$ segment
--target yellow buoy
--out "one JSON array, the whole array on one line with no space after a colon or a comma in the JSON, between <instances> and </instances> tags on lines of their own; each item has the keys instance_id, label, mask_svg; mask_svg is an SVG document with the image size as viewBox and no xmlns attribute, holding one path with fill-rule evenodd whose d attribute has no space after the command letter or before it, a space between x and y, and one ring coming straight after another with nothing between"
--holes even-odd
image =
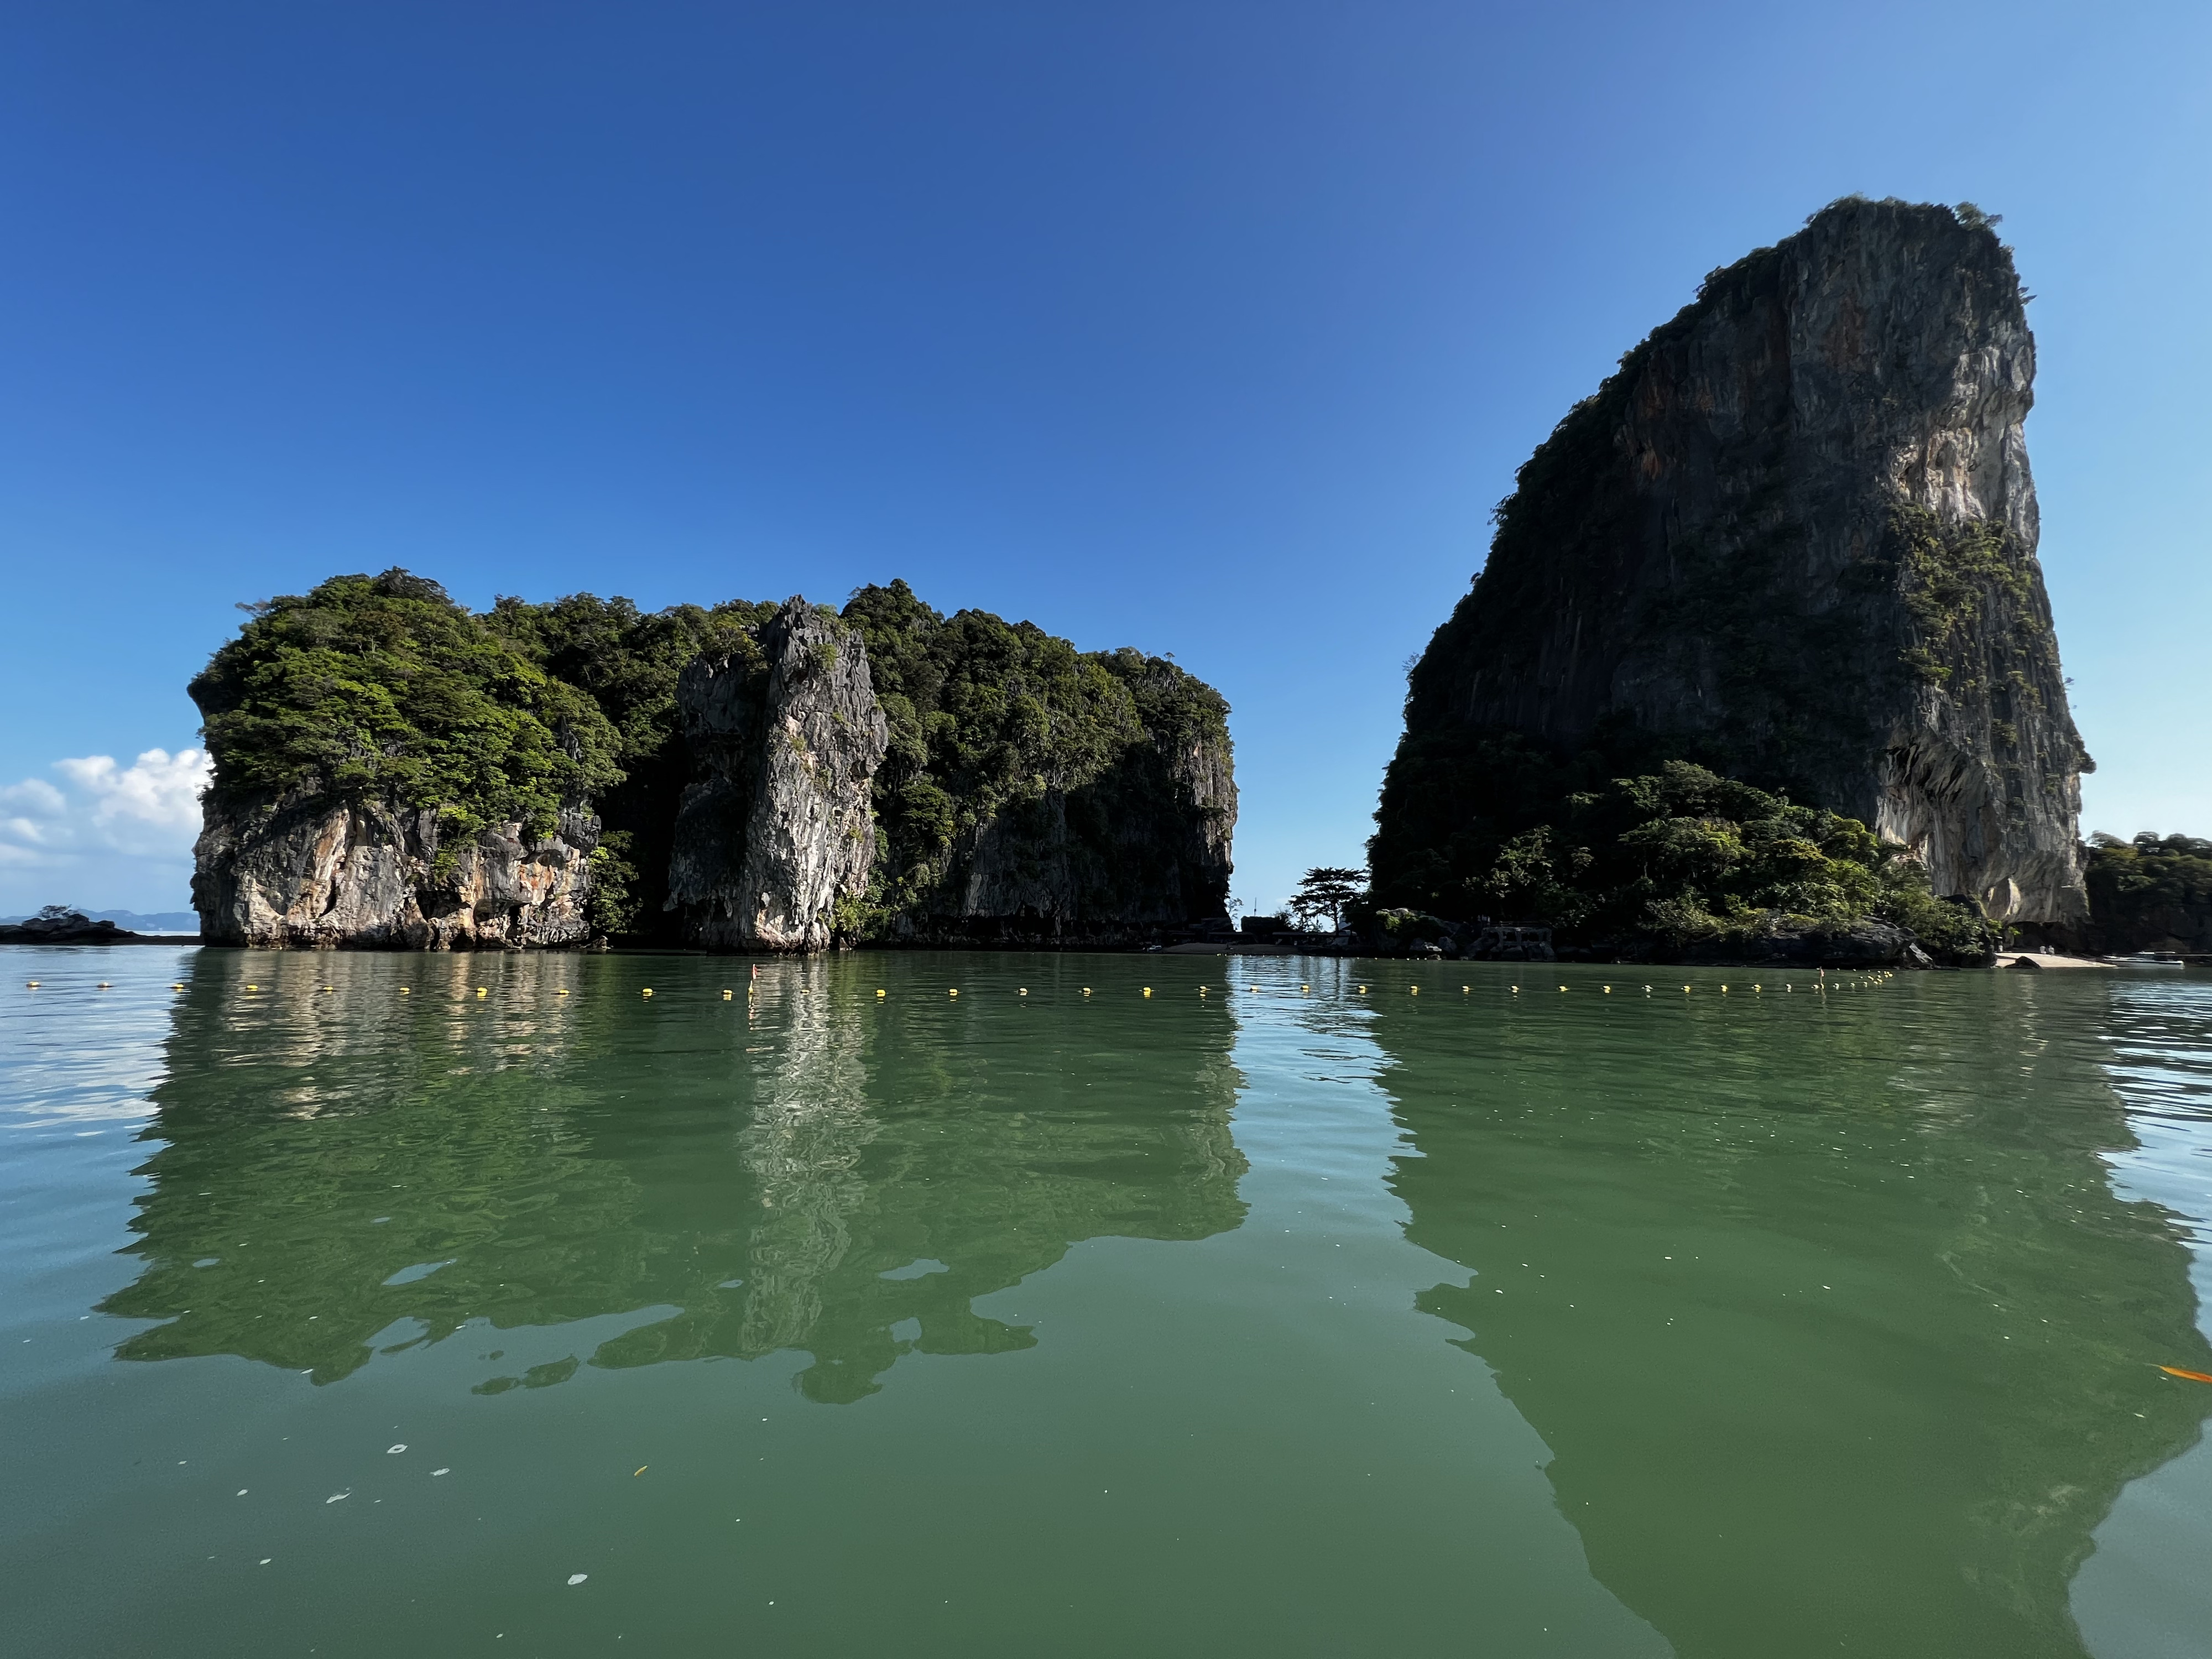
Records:
<instances>
[{"instance_id":1,"label":"yellow buoy","mask_svg":"<svg viewBox=\"0 0 2212 1659\"><path fill-rule=\"evenodd\" d=\"M258 985L250 983L244 988L249 992L253 992L258 991Z\"/></svg>"},{"instance_id":2,"label":"yellow buoy","mask_svg":"<svg viewBox=\"0 0 2212 1659\"><path fill-rule=\"evenodd\" d=\"M957 998L959 993L957 988L948 989L948 994L950 997Z\"/></svg>"},{"instance_id":3,"label":"yellow buoy","mask_svg":"<svg viewBox=\"0 0 2212 1659\"><path fill-rule=\"evenodd\" d=\"M1408 987L1410 994L1418 994L1419 988L1416 986Z\"/></svg>"},{"instance_id":4,"label":"yellow buoy","mask_svg":"<svg viewBox=\"0 0 2212 1659\"><path fill-rule=\"evenodd\" d=\"M1082 994L1087 996L1092 994L1092 988L1085 986L1082 988Z\"/></svg>"},{"instance_id":5,"label":"yellow buoy","mask_svg":"<svg viewBox=\"0 0 2212 1659\"><path fill-rule=\"evenodd\" d=\"M1027 988L1018 988L1018 994L1024 997L1029 994Z\"/></svg>"},{"instance_id":6,"label":"yellow buoy","mask_svg":"<svg viewBox=\"0 0 2212 1659\"><path fill-rule=\"evenodd\" d=\"M878 988L875 994L877 997L883 998L886 996L886 989Z\"/></svg>"},{"instance_id":7,"label":"yellow buoy","mask_svg":"<svg viewBox=\"0 0 2212 1659\"><path fill-rule=\"evenodd\" d=\"M571 994L566 988L557 989L556 994L559 996L566 996Z\"/></svg>"},{"instance_id":8,"label":"yellow buoy","mask_svg":"<svg viewBox=\"0 0 2212 1659\"><path fill-rule=\"evenodd\" d=\"M1763 991L1763 986L1759 984L1754 984L1753 989L1756 994Z\"/></svg>"},{"instance_id":9,"label":"yellow buoy","mask_svg":"<svg viewBox=\"0 0 2212 1659\"><path fill-rule=\"evenodd\" d=\"M1720 991L1724 994L1729 991L1729 987L1724 983L1719 987Z\"/></svg>"},{"instance_id":10,"label":"yellow buoy","mask_svg":"<svg viewBox=\"0 0 2212 1659\"><path fill-rule=\"evenodd\" d=\"M641 988L641 995L647 997L651 997L653 994L652 988Z\"/></svg>"},{"instance_id":11,"label":"yellow buoy","mask_svg":"<svg viewBox=\"0 0 2212 1659\"><path fill-rule=\"evenodd\" d=\"M1208 988L1201 985L1199 988L1199 994L1202 996L1208 994Z\"/></svg>"},{"instance_id":12,"label":"yellow buoy","mask_svg":"<svg viewBox=\"0 0 2212 1659\"><path fill-rule=\"evenodd\" d=\"M1146 987L1142 988L1142 995L1147 998L1151 997L1153 994L1151 987Z\"/></svg>"},{"instance_id":13,"label":"yellow buoy","mask_svg":"<svg viewBox=\"0 0 2212 1659\"><path fill-rule=\"evenodd\" d=\"M724 988L721 992L721 998L725 1000L733 1000L733 992L728 988Z\"/></svg>"},{"instance_id":14,"label":"yellow buoy","mask_svg":"<svg viewBox=\"0 0 2212 1659\"><path fill-rule=\"evenodd\" d=\"M1468 994L1471 990L1471 987L1467 985L1462 985L1462 990L1463 994Z\"/></svg>"},{"instance_id":15,"label":"yellow buoy","mask_svg":"<svg viewBox=\"0 0 2212 1659\"><path fill-rule=\"evenodd\" d=\"M1358 994L1365 994L1369 988L1366 985L1363 984L1357 987Z\"/></svg>"},{"instance_id":16,"label":"yellow buoy","mask_svg":"<svg viewBox=\"0 0 2212 1659\"><path fill-rule=\"evenodd\" d=\"M39 988L42 981L36 980L27 981L27 988Z\"/></svg>"},{"instance_id":17,"label":"yellow buoy","mask_svg":"<svg viewBox=\"0 0 2212 1659\"><path fill-rule=\"evenodd\" d=\"M185 988L182 982L173 982L171 988L173 991L180 991Z\"/></svg>"},{"instance_id":18,"label":"yellow buoy","mask_svg":"<svg viewBox=\"0 0 2212 1659\"><path fill-rule=\"evenodd\" d=\"M1300 988L1302 993L1310 993L1310 984L1302 983Z\"/></svg>"},{"instance_id":19,"label":"yellow buoy","mask_svg":"<svg viewBox=\"0 0 2212 1659\"><path fill-rule=\"evenodd\" d=\"M483 998L488 995L488 991L486 988L478 987L475 994L477 997Z\"/></svg>"},{"instance_id":20,"label":"yellow buoy","mask_svg":"<svg viewBox=\"0 0 2212 1659\"><path fill-rule=\"evenodd\" d=\"M111 983L107 981L99 981L96 988L112 988Z\"/></svg>"},{"instance_id":21,"label":"yellow buoy","mask_svg":"<svg viewBox=\"0 0 2212 1659\"><path fill-rule=\"evenodd\" d=\"M1569 988L1566 985L1562 984L1557 988L1562 993L1567 992Z\"/></svg>"},{"instance_id":22,"label":"yellow buoy","mask_svg":"<svg viewBox=\"0 0 2212 1659\"><path fill-rule=\"evenodd\" d=\"M1520 988L1516 984L1510 988L1512 993L1517 994Z\"/></svg>"},{"instance_id":23,"label":"yellow buoy","mask_svg":"<svg viewBox=\"0 0 2212 1659\"><path fill-rule=\"evenodd\" d=\"M411 988L404 987L399 988L399 994L405 995L411 994Z\"/></svg>"}]
</instances>

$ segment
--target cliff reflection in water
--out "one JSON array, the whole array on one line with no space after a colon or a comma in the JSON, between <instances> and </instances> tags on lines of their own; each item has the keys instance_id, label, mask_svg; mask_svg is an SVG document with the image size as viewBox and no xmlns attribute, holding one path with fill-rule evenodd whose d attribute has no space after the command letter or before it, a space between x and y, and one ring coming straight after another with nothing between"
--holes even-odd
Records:
<instances>
[{"instance_id":1,"label":"cliff reflection in water","mask_svg":"<svg viewBox=\"0 0 2212 1659\"><path fill-rule=\"evenodd\" d=\"M643 1311L658 1316L566 1359L482 1379L479 1392L560 1382L577 1369L804 1350L813 1358L799 1386L817 1401L851 1401L874 1391L902 1352L991 1353L1031 1346L1029 1330L975 1315L971 1300L1016 1283L1095 1236L1196 1240L1241 1221L1226 1032L1169 1054L1092 1052L1066 1022L1069 1006L1036 999L1012 1035L945 1004L875 999L863 965L849 960L766 968L756 999L722 1002L718 988L745 966L684 959L248 957L205 953L177 1010L135 1230L143 1270L102 1311L167 1322L128 1339L122 1358L239 1354L334 1382L386 1352L442 1340L474 1319L506 1330Z\"/></svg>"},{"instance_id":2,"label":"cliff reflection in water","mask_svg":"<svg viewBox=\"0 0 2212 1659\"><path fill-rule=\"evenodd\" d=\"M1993 976L1917 998L1910 984L1829 999L1692 999L1548 998L1492 1018L1440 1018L1406 1000L1378 1003L1374 1035L1396 1064L1389 1082L1419 1156L1402 1159L1393 1183L1411 1208L1411 1239L1476 1271L1468 1286L1438 1285L1420 1305L1472 1333L1463 1341L1553 1450L1549 1477L1599 1578L1688 1656L1759 1659L1799 1650L2006 1656L2080 1654L2067 1586L2122 1485L2192 1445L2205 1401L2154 1370L2160 1363L2209 1370L2178 1233L2164 1211L2116 1199L2099 1152L2130 1142L2120 1109L2095 1061L2102 985L2024 986Z\"/></svg>"}]
</instances>

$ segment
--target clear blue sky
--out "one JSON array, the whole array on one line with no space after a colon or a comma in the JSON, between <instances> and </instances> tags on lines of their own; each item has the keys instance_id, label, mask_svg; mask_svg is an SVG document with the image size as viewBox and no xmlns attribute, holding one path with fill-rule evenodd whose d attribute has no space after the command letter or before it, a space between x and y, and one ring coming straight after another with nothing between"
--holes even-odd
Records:
<instances>
[{"instance_id":1,"label":"clear blue sky","mask_svg":"<svg viewBox=\"0 0 2212 1659\"><path fill-rule=\"evenodd\" d=\"M586 589L641 603L846 592L900 574L942 610L977 605L1101 646L1171 652L1231 698L1243 799L1236 892L1267 905L1310 863L1357 862L1397 724L1402 665L1467 586L1514 468L1566 408L1719 266L1851 190L2000 211L2030 288L2042 366L2030 435L2061 643L2097 774L2084 829L2212 831L2212 520L2204 506L2212 456L2212 7L1887 4L982 3L143 3L49 0L0 13L0 582L8 618L0 665L0 910L53 898L150 909L183 903L187 679L238 620L232 604L398 562L440 579L467 603Z\"/></svg>"}]
</instances>

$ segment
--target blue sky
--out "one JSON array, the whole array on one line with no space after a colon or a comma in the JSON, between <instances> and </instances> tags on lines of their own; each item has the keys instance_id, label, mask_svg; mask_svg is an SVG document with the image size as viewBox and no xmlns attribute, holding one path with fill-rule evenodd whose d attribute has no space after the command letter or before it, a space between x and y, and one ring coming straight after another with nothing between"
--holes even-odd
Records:
<instances>
[{"instance_id":1,"label":"blue sky","mask_svg":"<svg viewBox=\"0 0 2212 1659\"><path fill-rule=\"evenodd\" d=\"M845 593L902 574L941 610L977 605L1102 646L1169 652L1231 698L1243 798L1237 894L1272 905L1307 864L1357 861L1397 724L1402 669L1480 566L1492 508L1532 446L1701 279L1851 190L1999 211L2031 290L2042 367L2029 432L2061 644L2096 774L2084 829L2212 832L2212 732L2204 670L2212 629L2212 8L1917 5L1019 4L114 3L73 0L0 11L0 585L8 617L0 678L0 911L46 901L167 909L185 902L196 717L182 687L253 599L400 562L472 603L587 589L642 603Z\"/></svg>"}]
</instances>

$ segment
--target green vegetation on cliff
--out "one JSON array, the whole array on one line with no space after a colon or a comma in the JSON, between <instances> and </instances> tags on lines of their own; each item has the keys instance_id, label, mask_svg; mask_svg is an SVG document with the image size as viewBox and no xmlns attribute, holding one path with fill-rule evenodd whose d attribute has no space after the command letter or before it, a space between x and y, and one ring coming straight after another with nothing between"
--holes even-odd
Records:
<instances>
[{"instance_id":1,"label":"green vegetation on cliff","mask_svg":"<svg viewBox=\"0 0 2212 1659\"><path fill-rule=\"evenodd\" d=\"M1609 777L1603 748L1561 761L1520 733L1496 732L1466 739L1463 753L1429 755L1430 769L1394 762L1384 799L1396 808L1383 819L1413 842L1405 853L1376 836L1375 904L1416 908L1455 921L1486 915L1500 921L1545 923L1602 950L1741 948L1775 926L1839 933L1870 919L1905 927L1939 960L1985 958L1994 936L1977 910L1932 896L1921 866L1881 846L1860 821L1791 801L1676 758L1636 775ZM1480 775L1486 815L1454 793L1450 781ZM1614 732L1613 747L1625 750L1650 748Z\"/></svg>"},{"instance_id":2,"label":"green vegetation on cliff","mask_svg":"<svg viewBox=\"0 0 2212 1659\"><path fill-rule=\"evenodd\" d=\"M550 675L586 693L614 727L623 778L593 800L605 830L593 860L592 924L606 934L624 935L650 928L663 909L674 817L690 772L675 695L683 668L701 653L726 654L764 666L757 629L775 610L774 604L731 601L709 608L682 604L657 612L641 612L630 599L577 593L540 605L502 595L485 620L494 632Z\"/></svg>"},{"instance_id":3,"label":"green vegetation on cliff","mask_svg":"<svg viewBox=\"0 0 2212 1659\"><path fill-rule=\"evenodd\" d=\"M1058 795L1075 840L1096 847L1112 842L1115 809L1175 799L1159 750L1206 739L1227 745L1226 703L1216 692L1170 662L1130 649L1089 653L1027 622L1013 623L975 610L944 617L900 581L859 589L842 614L866 645L874 688L890 726L890 748L873 785L879 854L861 927L878 929L897 913L927 913L951 871L960 838L1001 815L1018 818Z\"/></svg>"},{"instance_id":4,"label":"green vegetation on cliff","mask_svg":"<svg viewBox=\"0 0 2212 1659\"><path fill-rule=\"evenodd\" d=\"M2126 842L2107 835L2094 835L2087 844L2085 878L2090 901L2089 945L2098 950L2124 951L2179 945L2197 950L2212 949L2212 840L2175 835L2162 837L2146 832Z\"/></svg>"},{"instance_id":5,"label":"green vegetation on cliff","mask_svg":"<svg viewBox=\"0 0 2212 1659\"><path fill-rule=\"evenodd\" d=\"M377 800L438 811L450 830L465 835L491 823L519 821L531 835L550 834L562 807L610 787L622 778L617 733L592 698L553 676L451 599L437 583L395 568L378 576L335 576L306 594L257 604L239 637L222 647L188 689L202 712L216 795L234 802L271 801L305 787L353 801Z\"/></svg>"}]
</instances>

